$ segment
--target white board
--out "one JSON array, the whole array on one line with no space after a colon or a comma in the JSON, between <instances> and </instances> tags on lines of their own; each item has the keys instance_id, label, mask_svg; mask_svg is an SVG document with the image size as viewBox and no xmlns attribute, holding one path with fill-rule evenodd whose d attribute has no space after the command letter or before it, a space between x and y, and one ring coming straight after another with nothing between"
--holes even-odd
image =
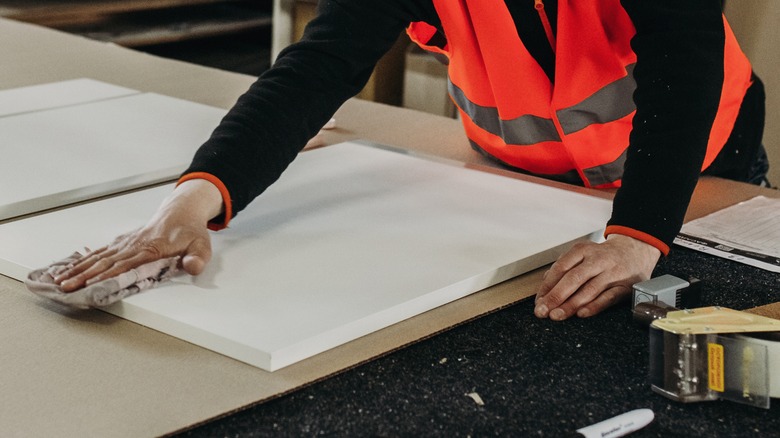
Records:
<instances>
[{"instance_id":1,"label":"white board","mask_svg":"<svg viewBox=\"0 0 780 438\"><path fill-rule=\"evenodd\" d=\"M0 91L0 117L80 104L135 94L139 94L139 91L86 78L9 89Z\"/></svg>"},{"instance_id":2,"label":"white board","mask_svg":"<svg viewBox=\"0 0 780 438\"><path fill-rule=\"evenodd\" d=\"M360 144L345 143L300 154L281 179L236 218L229 229L213 234L214 258L203 274L195 278L185 276L108 308L110 312L270 371L277 369L551 262L576 240L592 237L597 240L612 208L609 201ZM86 245L96 247L145 222L172 187L165 186L0 225L0 273L22 279L30 269L41 267Z\"/></svg>"},{"instance_id":3,"label":"white board","mask_svg":"<svg viewBox=\"0 0 780 438\"><path fill-rule=\"evenodd\" d=\"M176 178L188 165L196 149L205 141L224 115L224 110L152 93L143 93L90 80L78 80L0 91L0 142L3 153L0 177L0 220L22 215Z\"/></svg>"}]
</instances>

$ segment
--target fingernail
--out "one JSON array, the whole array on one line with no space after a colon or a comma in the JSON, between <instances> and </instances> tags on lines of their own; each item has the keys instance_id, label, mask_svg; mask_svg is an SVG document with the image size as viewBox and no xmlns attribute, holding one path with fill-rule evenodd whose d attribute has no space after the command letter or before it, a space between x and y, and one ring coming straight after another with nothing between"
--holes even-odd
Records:
<instances>
[{"instance_id":1,"label":"fingernail","mask_svg":"<svg viewBox=\"0 0 780 438\"><path fill-rule=\"evenodd\" d=\"M584 309L580 309L577 313L578 317L582 318L586 318L591 316L592 314L590 310L588 309L582 308Z\"/></svg>"},{"instance_id":2,"label":"fingernail","mask_svg":"<svg viewBox=\"0 0 780 438\"><path fill-rule=\"evenodd\" d=\"M541 304L537 306L536 307L534 311L535 315L540 318L544 318L547 317L548 309L546 305L542 304Z\"/></svg>"},{"instance_id":3,"label":"fingernail","mask_svg":"<svg viewBox=\"0 0 780 438\"><path fill-rule=\"evenodd\" d=\"M558 321L559 320L563 320L565 315L563 310L559 309L555 309L551 311L549 315L550 319Z\"/></svg>"}]
</instances>

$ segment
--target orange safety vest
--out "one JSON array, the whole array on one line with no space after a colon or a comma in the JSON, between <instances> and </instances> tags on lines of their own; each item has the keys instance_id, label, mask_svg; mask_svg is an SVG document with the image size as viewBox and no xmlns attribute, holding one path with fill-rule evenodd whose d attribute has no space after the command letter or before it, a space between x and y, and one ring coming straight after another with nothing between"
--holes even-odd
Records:
<instances>
[{"instance_id":1,"label":"orange safety vest","mask_svg":"<svg viewBox=\"0 0 780 438\"><path fill-rule=\"evenodd\" d=\"M412 23L407 30L412 40L425 49L446 55L449 60L448 75L450 96L459 109L466 133L473 144L508 165L553 179L582 181L588 187L619 187L635 110L632 94L636 86L632 73L637 58L629 43L635 32L633 22L617 0L559 0L557 30L555 84L553 84L519 39L514 21L504 3L493 0L433 0L447 40L444 48L427 44L438 30L424 22ZM703 169L711 164L729 137L745 93L751 82L751 67L724 18L726 34L724 72L725 78L718 110L709 138Z\"/></svg>"}]
</instances>

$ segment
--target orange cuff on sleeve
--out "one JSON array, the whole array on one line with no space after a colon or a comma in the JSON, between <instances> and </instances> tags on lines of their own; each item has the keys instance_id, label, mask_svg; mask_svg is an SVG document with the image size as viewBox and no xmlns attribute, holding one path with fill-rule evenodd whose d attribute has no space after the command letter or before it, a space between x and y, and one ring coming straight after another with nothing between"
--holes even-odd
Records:
<instances>
[{"instance_id":1,"label":"orange cuff on sleeve","mask_svg":"<svg viewBox=\"0 0 780 438\"><path fill-rule=\"evenodd\" d=\"M669 246L655 237L648 234L628 227L616 225L611 225L606 227L604 235L606 237L612 234L618 234L627 236L639 240L656 248L665 256L667 256L670 250Z\"/></svg>"},{"instance_id":2,"label":"orange cuff on sleeve","mask_svg":"<svg viewBox=\"0 0 780 438\"><path fill-rule=\"evenodd\" d=\"M215 222L209 221L208 228L213 231L218 231L227 228L232 217L232 204L229 192L224 184L220 179L213 175L205 172L193 172L184 175L177 181L177 186L186 181L197 179L203 179L210 182L216 186L221 194L224 206L224 214L222 215L223 219L219 222Z\"/></svg>"}]
</instances>

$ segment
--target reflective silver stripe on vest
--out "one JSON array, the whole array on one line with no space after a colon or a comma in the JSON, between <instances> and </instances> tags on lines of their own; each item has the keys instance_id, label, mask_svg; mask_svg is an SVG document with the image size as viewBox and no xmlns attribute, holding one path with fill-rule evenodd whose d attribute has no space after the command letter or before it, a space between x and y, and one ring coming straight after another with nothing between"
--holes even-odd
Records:
<instances>
[{"instance_id":1,"label":"reflective silver stripe on vest","mask_svg":"<svg viewBox=\"0 0 780 438\"><path fill-rule=\"evenodd\" d=\"M530 175L574 185L583 186L583 182L578 172L574 169L558 174L551 174L537 173L508 163L492 155L472 140L468 139L473 149L477 151L490 160L500 165L504 168L520 173Z\"/></svg>"},{"instance_id":2,"label":"reflective silver stripe on vest","mask_svg":"<svg viewBox=\"0 0 780 438\"><path fill-rule=\"evenodd\" d=\"M607 164L586 169L583 172L590 186L597 186L614 182L622 178L627 151L624 151L617 159L612 162ZM546 174L534 172L503 161L492 155L486 151L474 141L469 139L472 148L482 154L486 157L508 169L521 173L528 174L556 181L582 186L583 182L577 171L573 169L559 174Z\"/></svg>"},{"instance_id":3,"label":"reflective silver stripe on vest","mask_svg":"<svg viewBox=\"0 0 780 438\"><path fill-rule=\"evenodd\" d=\"M557 115L564 133L566 135L582 130L592 124L601 124L611 122L627 116L636 109L632 96L636 86L633 74L635 63L626 67L628 75L605 86L578 104L568 108L557 111Z\"/></svg>"},{"instance_id":4,"label":"reflective silver stripe on vest","mask_svg":"<svg viewBox=\"0 0 780 438\"><path fill-rule=\"evenodd\" d=\"M461 110L478 126L488 132L500 137L509 145L531 145L545 141L561 141L552 119L528 115L509 120L500 119L497 108L478 105L468 99L464 92L448 79L448 87L450 95ZM632 98L636 85L633 75L635 63L626 67L628 75L605 86L581 102L573 106L556 112L563 131L567 135L583 129L593 124L602 124L623 118L636 109Z\"/></svg>"},{"instance_id":5,"label":"reflective silver stripe on vest","mask_svg":"<svg viewBox=\"0 0 780 438\"><path fill-rule=\"evenodd\" d=\"M459 108L478 126L488 132L501 137L507 145L531 145L545 141L561 141L552 119L548 119L531 115L526 115L510 120L504 120L500 119L497 108L481 106L474 103L467 98L462 90L453 84L448 77L448 91Z\"/></svg>"},{"instance_id":6,"label":"reflective silver stripe on vest","mask_svg":"<svg viewBox=\"0 0 780 438\"><path fill-rule=\"evenodd\" d=\"M614 182L622 178L624 166L626 160L627 150L624 150L622 154L615 160L613 162L583 170L584 174L591 186L597 186Z\"/></svg>"}]
</instances>

